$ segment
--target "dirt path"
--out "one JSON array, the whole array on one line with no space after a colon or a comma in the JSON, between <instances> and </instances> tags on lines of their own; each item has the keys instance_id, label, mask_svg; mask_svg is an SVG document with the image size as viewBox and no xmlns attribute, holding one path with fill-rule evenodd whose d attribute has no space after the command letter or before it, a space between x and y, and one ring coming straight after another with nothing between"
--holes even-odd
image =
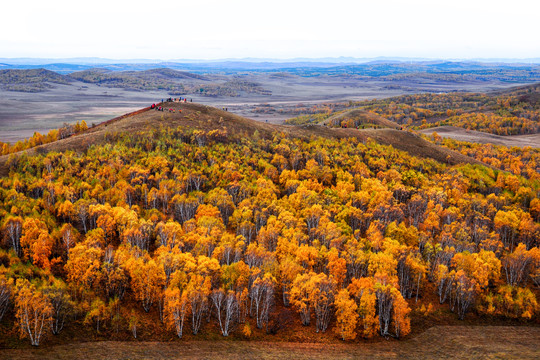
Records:
<instances>
[{"instance_id":1,"label":"dirt path","mask_svg":"<svg viewBox=\"0 0 540 360\"><path fill-rule=\"evenodd\" d=\"M237 341L184 341L180 340L168 343L158 342L101 342L69 344L33 349L0 350L0 358L5 360L56 359L218 359L285 359L289 360L298 359L540 359L540 327L484 326L435 326L414 338L402 341L392 339L373 343L353 343L323 344Z\"/></svg>"}]
</instances>

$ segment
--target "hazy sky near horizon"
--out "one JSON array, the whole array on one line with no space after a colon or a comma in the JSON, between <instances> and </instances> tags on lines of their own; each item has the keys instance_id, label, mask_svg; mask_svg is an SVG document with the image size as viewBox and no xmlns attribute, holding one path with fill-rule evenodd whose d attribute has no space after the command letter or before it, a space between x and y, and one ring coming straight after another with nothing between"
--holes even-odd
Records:
<instances>
[{"instance_id":1,"label":"hazy sky near horizon","mask_svg":"<svg viewBox=\"0 0 540 360\"><path fill-rule=\"evenodd\" d=\"M540 11L540 0L457 0L449 1L425 0L380 0L376 1L312 0L308 1L276 0L261 2L250 0L206 0L153 2L134 0L96 0L84 2L69 0L27 0L23 2L10 1L1 5L3 15L0 24L0 57L32 57L53 58L76 57L99 57L119 59L211 59L255 57L264 58L331 57L345 56L362 57L393 56L439 58L540 58L540 28L538 18Z\"/></svg>"}]
</instances>

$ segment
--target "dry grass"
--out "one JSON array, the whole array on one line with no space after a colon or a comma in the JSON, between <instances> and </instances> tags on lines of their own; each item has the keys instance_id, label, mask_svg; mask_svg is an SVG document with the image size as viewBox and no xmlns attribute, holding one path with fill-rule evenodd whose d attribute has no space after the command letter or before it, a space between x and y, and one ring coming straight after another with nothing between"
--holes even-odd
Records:
<instances>
[{"instance_id":1,"label":"dry grass","mask_svg":"<svg viewBox=\"0 0 540 360\"><path fill-rule=\"evenodd\" d=\"M391 339L373 343L357 343L353 344L343 343L334 344L219 340L215 341L190 341L178 340L170 342L117 342L109 341L99 342L75 343L32 349L0 350L0 358L6 360L57 359L218 359L385 359L540 359L540 327L488 326L434 326L417 337L402 341Z\"/></svg>"}]
</instances>

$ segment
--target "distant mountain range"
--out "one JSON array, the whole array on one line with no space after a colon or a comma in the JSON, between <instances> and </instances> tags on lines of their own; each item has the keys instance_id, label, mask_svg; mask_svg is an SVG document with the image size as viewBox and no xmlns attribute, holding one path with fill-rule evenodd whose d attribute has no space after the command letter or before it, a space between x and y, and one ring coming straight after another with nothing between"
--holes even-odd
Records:
<instances>
[{"instance_id":1,"label":"distant mountain range","mask_svg":"<svg viewBox=\"0 0 540 360\"><path fill-rule=\"evenodd\" d=\"M467 68L473 65L491 67L495 65L525 65L540 64L540 58L520 59L438 59L391 57L362 58L346 57L275 59L258 58L224 59L209 60L201 59L178 59L170 60L148 59L109 59L89 57L84 58L67 58L61 59L39 58L0 58L0 69L33 69L42 68L64 74L91 69L97 67L119 71L132 71L145 70L164 67L172 69L178 69L203 72L248 70L259 71L267 71L291 68L328 68L342 66L393 64L397 65L401 64L425 66L435 65L443 63L456 65L465 63Z\"/></svg>"}]
</instances>

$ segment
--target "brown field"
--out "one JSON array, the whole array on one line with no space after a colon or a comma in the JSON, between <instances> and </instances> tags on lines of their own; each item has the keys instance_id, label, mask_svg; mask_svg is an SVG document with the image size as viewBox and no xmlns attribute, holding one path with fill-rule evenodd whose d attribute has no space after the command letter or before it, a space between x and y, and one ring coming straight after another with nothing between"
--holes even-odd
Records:
<instances>
[{"instance_id":1,"label":"brown field","mask_svg":"<svg viewBox=\"0 0 540 360\"><path fill-rule=\"evenodd\" d=\"M509 147L527 147L540 148L540 134L523 135L503 136L483 132L468 130L452 126L442 126L422 130L419 132L430 136L434 132L435 132L444 138L449 138L457 140L485 144L503 145Z\"/></svg>"},{"instance_id":2,"label":"brown field","mask_svg":"<svg viewBox=\"0 0 540 360\"><path fill-rule=\"evenodd\" d=\"M405 340L388 339L372 343L359 343L355 344L341 343L336 344L217 340L189 341L179 340L168 342L139 342L135 341L121 342L114 341L92 342L83 342L30 349L18 349L0 350L0 358L6 360L63 359L220 359L376 359L540 359L540 327L488 326L436 326L415 337Z\"/></svg>"}]
</instances>

